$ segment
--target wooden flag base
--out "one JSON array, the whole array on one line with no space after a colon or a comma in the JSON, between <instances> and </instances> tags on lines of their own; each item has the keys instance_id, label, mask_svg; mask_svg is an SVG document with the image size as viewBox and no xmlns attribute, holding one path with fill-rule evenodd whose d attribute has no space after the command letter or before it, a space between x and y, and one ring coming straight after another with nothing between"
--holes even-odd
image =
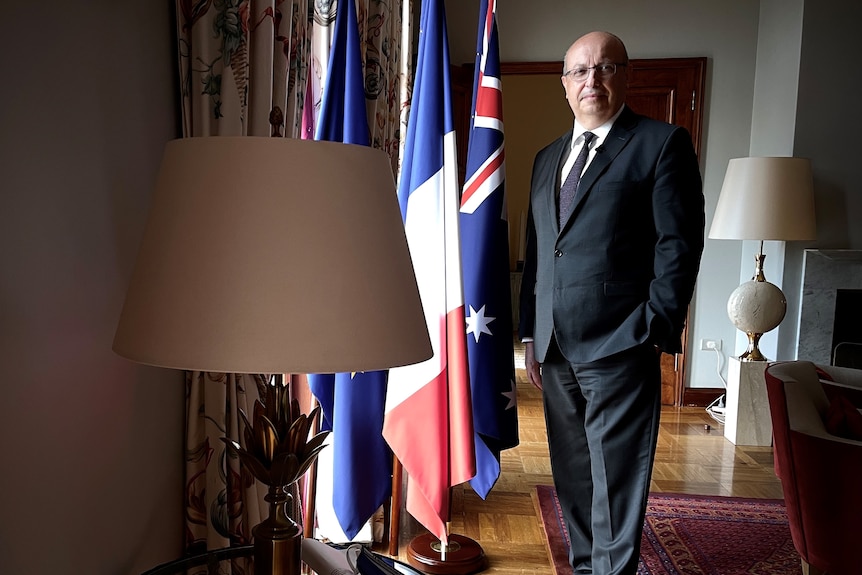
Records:
<instances>
[{"instance_id":1,"label":"wooden flag base","mask_svg":"<svg viewBox=\"0 0 862 575\"><path fill-rule=\"evenodd\" d=\"M475 541L465 536L454 534L449 536L449 548L446 553L445 560L441 559L441 543L434 535L427 533L416 537L408 544L407 555L409 564L422 571L434 575L467 575L484 570L487 566L487 560L481 546Z\"/></svg>"}]
</instances>

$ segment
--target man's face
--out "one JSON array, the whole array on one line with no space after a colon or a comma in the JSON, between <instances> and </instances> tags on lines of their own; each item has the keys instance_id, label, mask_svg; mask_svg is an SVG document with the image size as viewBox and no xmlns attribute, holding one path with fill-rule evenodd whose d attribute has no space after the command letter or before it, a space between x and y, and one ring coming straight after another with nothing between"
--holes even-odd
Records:
<instances>
[{"instance_id":1,"label":"man's face","mask_svg":"<svg viewBox=\"0 0 862 575\"><path fill-rule=\"evenodd\" d=\"M611 75L603 75L595 70L590 70L585 78L577 79L570 73L562 75L562 83L570 106L577 120L587 129L593 129L607 122L620 108L624 102L627 82L627 66L621 65L626 63L625 49L615 37L599 33L590 33L576 41L568 50L565 60L565 70L569 72L579 69L587 69L604 64L616 64L616 72Z\"/></svg>"}]
</instances>

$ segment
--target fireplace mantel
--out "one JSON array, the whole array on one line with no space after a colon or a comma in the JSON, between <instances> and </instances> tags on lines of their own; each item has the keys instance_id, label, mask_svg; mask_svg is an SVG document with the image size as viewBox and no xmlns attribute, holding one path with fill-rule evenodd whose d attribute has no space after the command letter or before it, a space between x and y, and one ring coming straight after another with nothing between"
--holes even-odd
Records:
<instances>
[{"instance_id":1,"label":"fireplace mantel","mask_svg":"<svg viewBox=\"0 0 862 575\"><path fill-rule=\"evenodd\" d=\"M797 358L824 364L831 364L837 295L839 290L862 290L862 250L839 249L827 250L807 249L804 253L804 263Z\"/></svg>"}]
</instances>

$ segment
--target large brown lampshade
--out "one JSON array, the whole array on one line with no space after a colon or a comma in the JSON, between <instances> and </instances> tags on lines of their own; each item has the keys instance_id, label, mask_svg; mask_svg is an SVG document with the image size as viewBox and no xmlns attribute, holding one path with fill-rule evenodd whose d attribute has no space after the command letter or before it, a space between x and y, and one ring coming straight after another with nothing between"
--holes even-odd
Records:
<instances>
[{"instance_id":1,"label":"large brown lampshade","mask_svg":"<svg viewBox=\"0 0 862 575\"><path fill-rule=\"evenodd\" d=\"M380 150L346 144L281 138L211 137L174 140L166 148L145 232L113 344L116 353L139 363L178 369L243 373L321 373L375 370L419 362L431 357L431 348L405 235L388 157Z\"/></svg>"}]
</instances>

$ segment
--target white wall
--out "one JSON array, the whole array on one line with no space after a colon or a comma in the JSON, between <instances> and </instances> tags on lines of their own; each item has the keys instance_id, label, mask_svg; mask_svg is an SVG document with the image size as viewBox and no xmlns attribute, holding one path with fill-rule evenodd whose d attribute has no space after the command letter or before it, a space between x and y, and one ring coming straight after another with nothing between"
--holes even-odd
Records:
<instances>
[{"instance_id":1,"label":"white wall","mask_svg":"<svg viewBox=\"0 0 862 575\"><path fill-rule=\"evenodd\" d=\"M708 227L711 223L728 160L749 154L758 36L759 4L750 0L730 0L723 2L690 2L686 0L624 0L600 3L574 2L566 0L535 0L531 2L501 2L497 5L502 61L561 61L566 49L581 34L598 28L610 31L624 39L631 58L686 57L704 56L708 58L702 153L702 168ZM688 385L692 387L722 387L722 382L716 372L716 357L713 351L700 351L697 345L701 338L722 339L724 351L733 350L737 331L726 316L726 302L731 292L738 287L742 242L707 240L696 293L692 305L692 320L689 335ZM478 8L478 1L449 0L446 4L453 63L471 62L474 54ZM569 126L561 126L561 134Z\"/></svg>"},{"instance_id":2,"label":"white wall","mask_svg":"<svg viewBox=\"0 0 862 575\"><path fill-rule=\"evenodd\" d=\"M752 125L749 156L793 156L802 30L803 0L761 0ZM785 319L778 328L763 335L759 347L767 358L792 359L793 355L782 355L778 350L779 333L783 331L797 331L798 307L792 306L794 291L792 286L788 286L786 297L792 298ZM764 243L763 251L765 255L764 272L768 281L780 287L784 285L785 242L769 241ZM760 250L760 241L743 241L739 283L751 280L755 269L755 256ZM735 349L728 349L738 356L747 348L747 336L737 329Z\"/></svg>"},{"instance_id":3,"label":"white wall","mask_svg":"<svg viewBox=\"0 0 862 575\"><path fill-rule=\"evenodd\" d=\"M811 158L814 177L817 230L817 242L788 242L786 251L783 289L788 296L788 307L798 314L803 264L804 248L837 249L862 249L862 188L860 184L859 135L862 131L862 117L857 113L855 101L862 88L862 78L859 74L860 49L858 24L862 21L862 3L839 0L810 0L804 2L798 98L793 155ZM785 329L783 324L779 334L779 353L792 358L799 338L796 329Z\"/></svg>"},{"instance_id":4,"label":"white wall","mask_svg":"<svg viewBox=\"0 0 862 575\"><path fill-rule=\"evenodd\" d=\"M139 367L112 354L112 339L148 207L149 198L164 143L176 134L171 1L73 2L46 0L4 3L4 32L0 37L0 65L4 79L0 97L0 191L3 219L0 248L0 365L4 366L0 386L0 435L3 439L3 471L0 475L0 573L43 574L134 574L179 555L181 544L184 387L181 372Z\"/></svg>"}]
</instances>

